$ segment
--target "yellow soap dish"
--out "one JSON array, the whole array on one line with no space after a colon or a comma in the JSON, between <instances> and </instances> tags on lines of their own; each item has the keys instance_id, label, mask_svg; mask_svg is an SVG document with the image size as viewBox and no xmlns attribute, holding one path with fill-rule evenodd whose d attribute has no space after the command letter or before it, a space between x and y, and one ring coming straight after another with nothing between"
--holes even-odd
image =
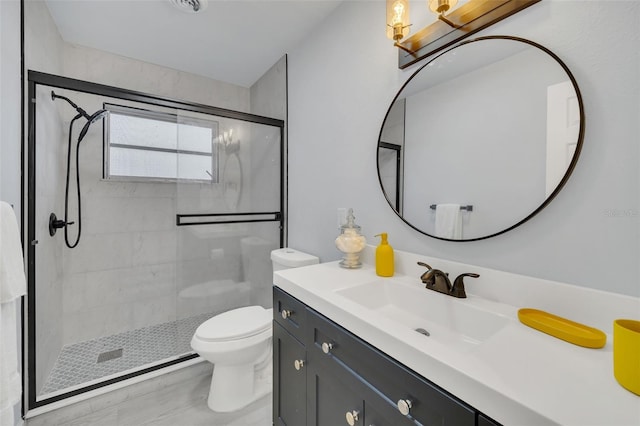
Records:
<instances>
[{"instance_id":1,"label":"yellow soap dish","mask_svg":"<svg viewBox=\"0 0 640 426\"><path fill-rule=\"evenodd\" d=\"M518 311L518 317L521 322L526 325L550 335L577 345L589 348L602 348L606 343L606 334L599 330L537 309L523 308Z\"/></svg>"}]
</instances>

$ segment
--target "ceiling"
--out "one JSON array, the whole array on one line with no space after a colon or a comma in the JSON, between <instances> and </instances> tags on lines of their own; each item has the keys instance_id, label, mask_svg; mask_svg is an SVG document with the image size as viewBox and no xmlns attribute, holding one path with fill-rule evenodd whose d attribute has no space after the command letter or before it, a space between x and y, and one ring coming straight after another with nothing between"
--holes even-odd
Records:
<instances>
[{"instance_id":1,"label":"ceiling","mask_svg":"<svg viewBox=\"0 0 640 426\"><path fill-rule=\"evenodd\" d=\"M209 0L205 8L197 13L187 13L174 6L170 0L45 0L62 38L67 42L112 53L242 86L248 88L286 53L300 42L342 2L341 0Z\"/></svg>"}]
</instances>

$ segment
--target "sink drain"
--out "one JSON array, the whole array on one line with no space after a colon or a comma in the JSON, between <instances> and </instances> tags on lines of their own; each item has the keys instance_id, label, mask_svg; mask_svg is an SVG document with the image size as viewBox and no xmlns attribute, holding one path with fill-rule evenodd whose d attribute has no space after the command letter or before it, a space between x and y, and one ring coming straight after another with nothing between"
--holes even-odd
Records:
<instances>
[{"instance_id":1,"label":"sink drain","mask_svg":"<svg viewBox=\"0 0 640 426\"><path fill-rule=\"evenodd\" d=\"M430 336L430 333L426 330L422 328L416 328L415 331L426 336Z\"/></svg>"}]
</instances>

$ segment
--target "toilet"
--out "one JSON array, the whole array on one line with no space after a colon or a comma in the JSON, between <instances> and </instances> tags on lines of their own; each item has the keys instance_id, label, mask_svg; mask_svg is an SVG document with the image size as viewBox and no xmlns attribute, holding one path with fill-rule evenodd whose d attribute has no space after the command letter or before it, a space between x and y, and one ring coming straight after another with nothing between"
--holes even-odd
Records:
<instances>
[{"instance_id":1,"label":"toilet","mask_svg":"<svg viewBox=\"0 0 640 426\"><path fill-rule=\"evenodd\" d=\"M212 379L207 403L210 409L217 412L232 412L241 409L271 392L272 388L272 309L257 305L252 305L231 310L217 315L204 322L197 328L191 341L191 348L205 359L214 364ZM320 262L317 257L289 248L272 250L271 255L273 271L310 265Z\"/></svg>"}]
</instances>

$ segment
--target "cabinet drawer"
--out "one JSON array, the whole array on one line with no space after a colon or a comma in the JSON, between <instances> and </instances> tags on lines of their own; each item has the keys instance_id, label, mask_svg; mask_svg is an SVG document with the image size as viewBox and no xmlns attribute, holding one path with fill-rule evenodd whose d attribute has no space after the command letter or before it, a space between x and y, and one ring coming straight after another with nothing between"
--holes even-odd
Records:
<instances>
[{"instance_id":1,"label":"cabinet drawer","mask_svg":"<svg viewBox=\"0 0 640 426\"><path fill-rule=\"evenodd\" d=\"M341 327L330 321L313 310L309 310L307 318L307 326L312 334L312 340L307 347L309 357L319 363L329 365L334 363L352 371L357 375L363 377L366 382L386 399L393 402L408 400L411 406L407 417L425 425L475 426L476 415L473 409L450 395L432 383L418 375Z\"/></svg>"},{"instance_id":2,"label":"cabinet drawer","mask_svg":"<svg viewBox=\"0 0 640 426\"><path fill-rule=\"evenodd\" d=\"M285 329L299 340L304 342L304 331L307 314L307 310L304 304L275 286L273 288L273 309L275 321L282 325Z\"/></svg>"}]
</instances>

